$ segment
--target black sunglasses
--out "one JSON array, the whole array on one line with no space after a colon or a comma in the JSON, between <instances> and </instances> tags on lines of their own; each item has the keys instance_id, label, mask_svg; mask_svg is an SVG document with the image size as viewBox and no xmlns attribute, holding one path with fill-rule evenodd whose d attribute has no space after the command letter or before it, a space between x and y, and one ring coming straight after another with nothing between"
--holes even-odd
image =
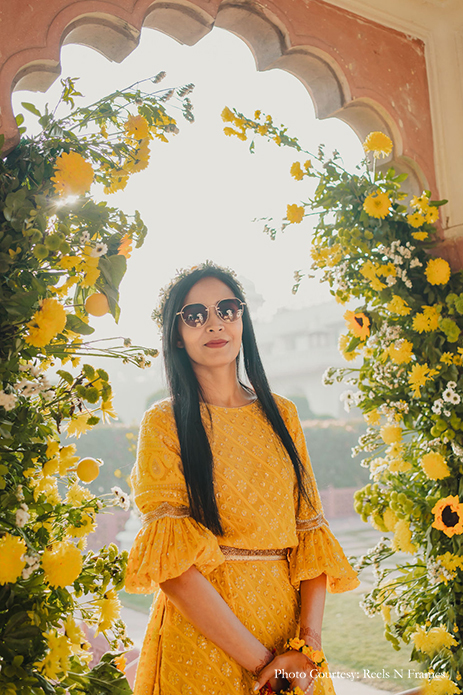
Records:
<instances>
[{"instance_id":1,"label":"black sunglasses","mask_svg":"<svg viewBox=\"0 0 463 695\"><path fill-rule=\"evenodd\" d=\"M175 315L180 316L185 325L194 328L203 326L209 320L209 309L213 306L218 317L222 320L229 323L237 321L243 314L245 303L235 297L219 300L217 303L208 307L201 303L194 303L186 305Z\"/></svg>"}]
</instances>

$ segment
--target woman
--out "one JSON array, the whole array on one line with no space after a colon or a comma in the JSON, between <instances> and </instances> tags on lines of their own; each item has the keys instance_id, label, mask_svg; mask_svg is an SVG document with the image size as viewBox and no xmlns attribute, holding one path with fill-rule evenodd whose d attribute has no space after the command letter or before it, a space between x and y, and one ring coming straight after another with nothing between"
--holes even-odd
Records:
<instances>
[{"instance_id":1,"label":"woman","mask_svg":"<svg viewBox=\"0 0 463 695\"><path fill-rule=\"evenodd\" d=\"M328 673L315 670L313 651L321 648L321 630L326 582L331 592L346 591L359 583L325 520L295 406L287 399L271 394L262 366L243 292L232 272L208 262L180 274L164 294L157 317L163 328L163 352L171 397L146 411L140 429L137 459L132 475L133 493L144 522L130 553L126 583L127 592L156 593L137 672L134 695L235 695L253 694L268 682L276 692L298 686L305 694L334 693ZM245 370L251 386L246 386L239 376L239 354L242 345ZM293 643L295 648L284 651L286 640L299 636L305 642Z\"/></svg>"}]
</instances>

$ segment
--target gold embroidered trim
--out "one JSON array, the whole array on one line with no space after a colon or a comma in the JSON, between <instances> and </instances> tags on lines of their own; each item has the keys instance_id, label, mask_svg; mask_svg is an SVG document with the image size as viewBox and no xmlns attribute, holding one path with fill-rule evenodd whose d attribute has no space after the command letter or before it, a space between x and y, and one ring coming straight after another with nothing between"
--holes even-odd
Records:
<instances>
[{"instance_id":1,"label":"gold embroidered trim","mask_svg":"<svg viewBox=\"0 0 463 695\"><path fill-rule=\"evenodd\" d=\"M155 509L141 516L142 525L145 526L156 520L167 517L172 518L184 518L189 516L189 508L183 505L176 507L167 502L164 502Z\"/></svg>"},{"instance_id":2,"label":"gold embroidered trim","mask_svg":"<svg viewBox=\"0 0 463 695\"><path fill-rule=\"evenodd\" d=\"M317 529L323 525L328 525L328 523L324 517L322 512L312 519L307 519L309 520L297 518L296 521L296 531L309 530Z\"/></svg>"},{"instance_id":3,"label":"gold embroidered trim","mask_svg":"<svg viewBox=\"0 0 463 695\"><path fill-rule=\"evenodd\" d=\"M252 549L238 548L227 546L222 546L221 544L220 549L224 555L226 560L239 561L268 560L287 560L287 548L279 549Z\"/></svg>"}]
</instances>

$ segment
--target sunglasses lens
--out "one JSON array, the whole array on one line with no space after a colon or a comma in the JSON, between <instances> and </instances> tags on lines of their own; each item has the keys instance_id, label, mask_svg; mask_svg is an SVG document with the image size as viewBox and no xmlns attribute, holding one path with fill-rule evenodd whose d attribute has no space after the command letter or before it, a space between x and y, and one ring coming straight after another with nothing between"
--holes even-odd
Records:
<instances>
[{"instance_id":1,"label":"sunglasses lens","mask_svg":"<svg viewBox=\"0 0 463 695\"><path fill-rule=\"evenodd\" d=\"M220 301L217 306L219 315L222 320L230 322L234 322L240 318L243 312L242 306L240 301L234 297L230 299L225 299Z\"/></svg>"},{"instance_id":2,"label":"sunglasses lens","mask_svg":"<svg viewBox=\"0 0 463 695\"><path fill-rule=\"evenodd\" d=\"M187 326L195 328L203 325L207 320L207 308L202 304L190 304L184 307L182 311L181 316L184 322Z\"/></svg>"}]
</instances>

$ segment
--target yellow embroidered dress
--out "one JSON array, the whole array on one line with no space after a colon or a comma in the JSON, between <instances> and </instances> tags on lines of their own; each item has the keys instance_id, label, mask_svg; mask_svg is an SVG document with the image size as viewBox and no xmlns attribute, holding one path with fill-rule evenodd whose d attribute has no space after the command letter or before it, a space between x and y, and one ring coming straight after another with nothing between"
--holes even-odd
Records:
<instances>
[{"instance_id":1,"label":"yellow embroidered dress","mask_svg":"<svg viewBox=\"0 0 463 695\"><path fill-rule=\"evenodd\" d=\"M238 408L209 407L212 417L212 428L204 409L204 423L210 439L214 460L214 485L224 532L220 538L190 517L173 412L169 399L156 404L145 413L140 429L137 460L131 476L136 504L142 515L143 527L137 535L129 556L126 590L132 593L155 593L153 604L138 667L134 695L250 695L254 680L251 674L204 636L181 615L158 587L158 583L180 575L193 565L207 578L242 622L267 648L281 651L285 640L297 635L300 604L298 588L301 581L327 573L329 592L342 592L358 586L358 581L339 544L332 534L324 517L296 408L289 400L275 395L280 411L308 473L314 509L302 503L296 518L297 487L291 460L264 416L257 401ZM318 678L315 693L327 695L334 692L330 679Z\"/></svg>"}]
</instances>

